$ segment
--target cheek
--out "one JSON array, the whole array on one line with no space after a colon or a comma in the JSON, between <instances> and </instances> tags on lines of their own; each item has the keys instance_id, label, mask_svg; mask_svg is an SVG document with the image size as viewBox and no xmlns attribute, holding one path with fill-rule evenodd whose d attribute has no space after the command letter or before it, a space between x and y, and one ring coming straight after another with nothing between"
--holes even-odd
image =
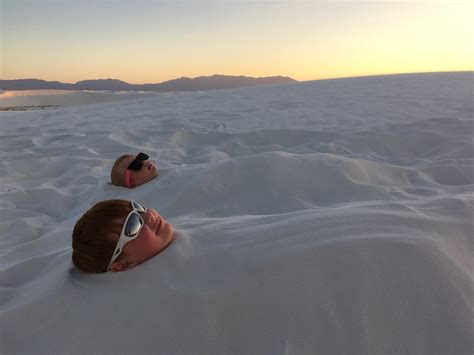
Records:
<instances>
[{"instance_id":1,"label":"cheek","mask_svg":"<svg viewBox=\"0 0 474 355\"><path fill-rule=\"evenodd\" d=\"M136 247L137 247L139 254L146 259L152 256L153 256L154 252L155 246L154 246L156 237L150 229L148 229L143 231L143 235L140 236L140 240Z\"/></svg>"},{"instance_id":2,"label":"cheek","mask_svg":"<svg viewBox=\"0 0 474 355\"><path fill-rule=\"evenodd\" d=\"M146 233L144 236L144 241L145 239L146 243L148 246L152 246L158 243L159 243L159 237L155 234L155 230L151 228L147 227Z\"/></svg>"},{"instance_id":3,"label":"cheek","mask_svg":"<svg viewBox=\"0 0 474 355\"><path fill-rule=\"evenodd\" d=\"M147 172L144 170L142 170L138 172L135 177L135 181L140 184L146 182L147 178Z\"/></svg>"},{"instance_id":4,"label":"cheek","mask_svg":"<svg viewBox=\"0 0 474 355\"><path fill-rule=\"evenodd\" d=\"M144 169L140 171L142 178L146 179L147 178L151 175L151 171L150 171L146 168L144 168Z\"/></svg>"}]
</instances>

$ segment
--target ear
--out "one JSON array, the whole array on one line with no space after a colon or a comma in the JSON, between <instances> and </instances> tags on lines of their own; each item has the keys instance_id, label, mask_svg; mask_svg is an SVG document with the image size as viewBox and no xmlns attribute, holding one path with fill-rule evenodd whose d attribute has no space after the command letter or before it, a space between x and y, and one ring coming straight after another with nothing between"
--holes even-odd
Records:
<instances>
[{"instance_id":1,"label":"ear","mask_svg":"<svg viewBox=\"0 0 474 355\"><path fill-rule=\"evenodd\" d=\"M115 261L111 266L111 271L114 272L120 272L125 271L134 267L138 265L139 264L135 261L131 261L124 260L120 261Z\"/></svg>"}]
</instances>

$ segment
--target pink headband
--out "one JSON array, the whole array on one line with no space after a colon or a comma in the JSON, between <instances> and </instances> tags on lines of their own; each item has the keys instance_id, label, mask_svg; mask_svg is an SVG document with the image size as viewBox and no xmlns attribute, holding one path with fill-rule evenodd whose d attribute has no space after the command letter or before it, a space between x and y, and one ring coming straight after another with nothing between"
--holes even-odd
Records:
<instances>
[{"instance_id":1,"label":"pink headband","mask_svg":"<svg viewBox=\"0 0 474 355\"><path fill-rule=\"evenodd\" d=\"M127 188L130 188L131 186L131 174L130 170L126 169L125 172L125 184Z\"/></svg>"}]
</instances>

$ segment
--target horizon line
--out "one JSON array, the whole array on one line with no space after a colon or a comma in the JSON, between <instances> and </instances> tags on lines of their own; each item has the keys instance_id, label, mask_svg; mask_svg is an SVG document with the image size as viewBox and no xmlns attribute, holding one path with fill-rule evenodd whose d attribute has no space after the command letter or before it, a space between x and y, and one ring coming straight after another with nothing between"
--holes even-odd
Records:
<instances>
[{"instance_id":1,"label":"horizon line","mask_svg":"<svg viewBox=\"0 0 474 355\"><path fill-rule=\"evenodd\" d=\"M107 78L83 79L79 80L74 83L70 82L65 82L58 80L49 80L47 79L30 77L24 78L6 79L0 78L0 80L7 80L11 81L20 80L39 80L49 82L57 82L65 84L76 84L82 81L105 80L115 80L134 85L140 85L159 84L170 81L181 79L193 79L216 76L239 77L243 77L255 79L270 78L278 77L289 78L299 83L314 81L318 81L342 79L359 78L381 76L411 75L418 74L451 73L467 73L471 72L474 73L474 69L468 69L464 70L433 71L413 72L410 71L406 72L382 73L362 75L341 76L303 80L297 80L290 76L283 75L257 76L249 76L241 74L236 75L228 74L219 74L201 75L194 77L190 77L182 76L160 82L146 83L142 83L130 82L115 78Z\"/></svg>"}]
</instances>

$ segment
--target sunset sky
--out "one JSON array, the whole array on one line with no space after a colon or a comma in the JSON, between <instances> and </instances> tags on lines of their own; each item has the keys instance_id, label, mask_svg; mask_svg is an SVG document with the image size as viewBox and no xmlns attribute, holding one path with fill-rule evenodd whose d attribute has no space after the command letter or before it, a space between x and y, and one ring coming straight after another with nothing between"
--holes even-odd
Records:
<instances>
[{"instance_id":1,"label":"sunset sky","mask_svg":"<svg viewBox=\"0 0 474 355\"><path fill-rule=\"evenodd\" d=\"M0 79L33 78L71 82L87 79L114 78L133 83L156 83L184 76L192 77L217 74L256 76L284 75L301 80L393 73L474 70L474 7L471 1L301 1L295 0L267 1L134 0L0 0Z\"/></svg>"}]
</instances>

